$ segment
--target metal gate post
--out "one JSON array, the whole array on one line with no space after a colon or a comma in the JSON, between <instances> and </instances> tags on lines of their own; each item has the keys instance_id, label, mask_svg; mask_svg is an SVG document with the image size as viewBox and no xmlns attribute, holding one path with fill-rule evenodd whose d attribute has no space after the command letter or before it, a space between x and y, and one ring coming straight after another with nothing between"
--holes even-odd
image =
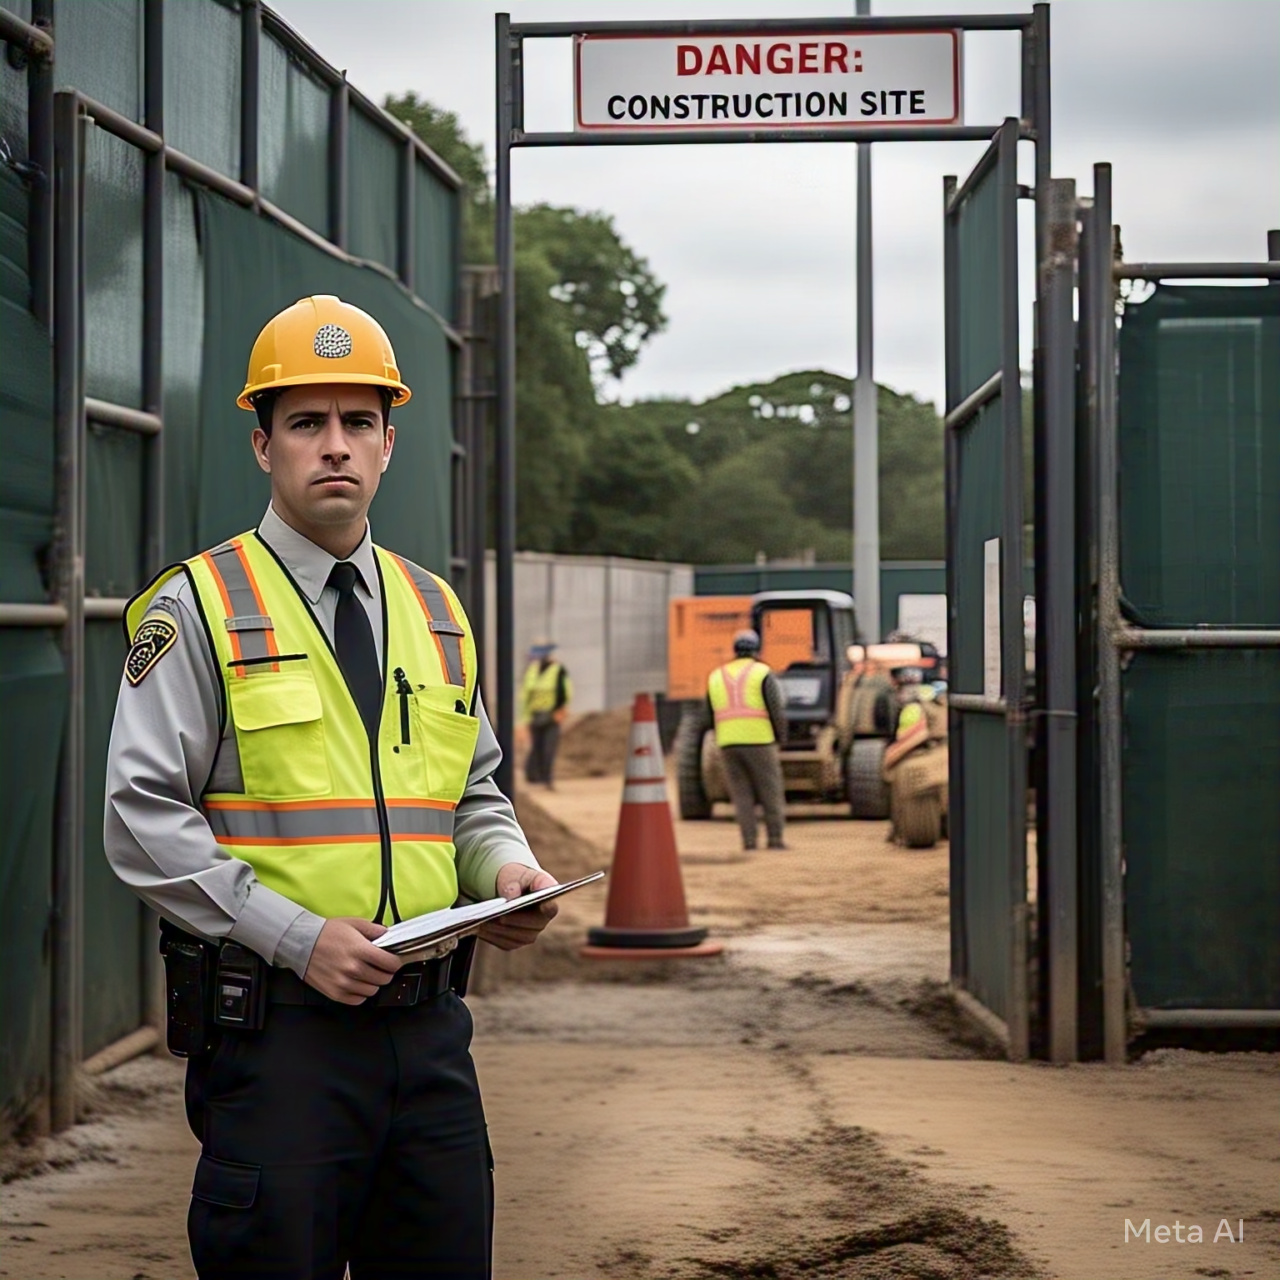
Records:
<instances>
[{"instance_id":1,"label":"metal gate post","mask_svg":"<svg viewBox=\"0 0 1280 1280\"><path fill-rule=\"evenodd\" d=\"M1000 401L1003 434L1004 486L1001 567L1002 668L1009 749L1008 875L1011 907L1010 931L1008 1031L1010 1059L1023 1061L1029 1054L1027 958L1028 907L1026 893L1026 797L1027 793L1025 640L1023 610L1024 523L1023 502L1023 459L1017 269L1017 160L1018 121L1008 119L999 136L998 181L1005 185L998 202L998 242L1001 247L1000 299L1002 335Z\"/></svg>"},{"instance_id":2,"label":"metal gate post","mask_svg":"<svg viewBox=\"0 0 1280 1280\"><path fill-rule=\"evenodd\" d=\"M953 985L963 990L968 987L969 967L965 893L964 718L949 700L948 709L949 779L948 821L949 855L950 975ZM957 189L957 177L948 175L944 180L944 304L945 404L949 406L960 402L958 371L958 254L956 224L948 214ZM945 477L946 581L948 652L954 661L958 615L953 550L957 544L957 498L959 479L959 449L955 431L944 428Z\"/></svg>"},{"instance_id":3,"label":"metal gate post","mask_svg":"<svg viewBox=\"0 0 1280 1280\"><path fill-rule=\"evenodd\" d=\"M76 1123L76 1074L82 1056L84 760L85 434L82 356L82 212L83 120L77 93L55 94L54 117L54 319L55 417L58 455L55 573L56 602L67 612L61 642L68 697L58 778L58 798L53 867L52 955L51 1124L55 1133Z\"/></svg>"},{"instance_id":4,"label":"metal gate post","mask_svg":"<svg viewBox=\"0 0 1280 1280\"><path fill-rule=\"evenodd\" d=\"M1092 359L1098 372L1093 440L1097 489L1094 500L1097 559L1097 656L1099 680L1099 817L1102 903L1101 924L1104 1059L1110 1064L1123 1064L1127 1052L1126 977L1123 905L1123 867L1120 654L1113 640L1121 624L1118 539L1116 334L1115 328L1110 164L1094 165L1094 227L1098 238L1090 257L1091 295L1096 301L1098 323L1092 327L1095 346Z\"/></svg>"},{"instance_id":5,"label":"metal gate post","mask_svg":"<svg viewBox=\"0 0 1280 1280\"><path fill-rule=\"evenodd\" d=\"M1043 642L1038 644L1037 701L1045 721L1038 739L1046 753L1041 771L1046 793L1039 797L1047 846L1039 858L1048 880L1039 886L1048 933L1039 950L1048 965L1048 1006L1044 1019L1050 1061L1071 1062L1078 1058L1077 1009L1077 740L1075 648L1075 327L1073 303L1078 246L1075 180L1050 179L1037 202L1044 215L1044 237L1039 266L1039 347L1045 361L1038 388L1043 394L1037 478L1043 489L1038 506L1045 526L1036 532L1041 572L1036 628Z\"/></svg>"},{"instance_id":6,"label":"metal gate post","mask_svg":"<svg viewBox=\"0 0 1280 1280\"><path fill-rule=\"evenodd\" d=\"M499 315L496 346L497 416L495 439L496 465L496 540L497 736L503 757L496 773L497 786L508 795L514 795L515 683L514 624L514 566L516 503L515 480L515 326L516 312L513 223L511 200L511 140L514 127L519 51L512 48L509 14L495 14L497 52L495 198L495 231L499 284Z\"/></svg>"}]
</instances>

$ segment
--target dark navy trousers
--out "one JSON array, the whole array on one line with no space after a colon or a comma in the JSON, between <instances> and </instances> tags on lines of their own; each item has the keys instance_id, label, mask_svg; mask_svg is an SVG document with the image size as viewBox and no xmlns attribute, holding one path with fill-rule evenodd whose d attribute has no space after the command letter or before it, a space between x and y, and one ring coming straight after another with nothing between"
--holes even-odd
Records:
<instances>
[{"instance_id":1,"label":"dark navy trousers","mask_svg":"<svg viewBox=\"0 0 1280 1280\"><path fill-rule=\"evenodd\" d=\"M472 1056L470 1014L462 1000L448 993L408 1009L271 1004L260 1032L222 1031L209 1054L189 1060L186 1088L187 1117L203 1148L195 1177L187 1230L199 1280L341 1280L349 1264L351 1280L398 1280L409 1277L490 1280L494 1169Z\"/></svg>"}]
</instances>

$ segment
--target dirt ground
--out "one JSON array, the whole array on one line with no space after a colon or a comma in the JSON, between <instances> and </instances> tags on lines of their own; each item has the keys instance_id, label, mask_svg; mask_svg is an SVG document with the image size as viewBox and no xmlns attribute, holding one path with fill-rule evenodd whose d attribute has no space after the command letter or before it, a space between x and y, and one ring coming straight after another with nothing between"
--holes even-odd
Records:
<instances>
[{"instance_id":1,"label":"dirt ground","mask_svg":"<svg viewBox=\"0 0 1280 1280\"><path fill-rule=\"evenodd\" d=\"M603 885L569 896L538 947L507 957L485 949L469 998L497 1168L496 1275L502 1280L711 1280L715 1277L806 1278L1153 1280L1200 1276L1280 1277L1280 1066L1275 1055L1159 1050L1122 1069L1004 1063L957 1015L947 995L947 849L907 852L886 842L884 823L853 823L816 809L791 811L787 852L742 854L729 819L676 824L689 912L726 945L720 958L659 964L581 961L577 948L605 913ZM93 1082L88 1122L45 1148L43 1170L0 1189L0 1276L78 1280L177 1280L191 1276L183 1227L196 1148L181 1117L180 1065L147 1057ZM581 771L521 801L521 816L542 861L562 878L610 863L622 780ZM1125 1243L1125 1219L1151 1236ZM1177 1244L1193 1224L1204 1241Z\"/></svg>"}]
</instances>

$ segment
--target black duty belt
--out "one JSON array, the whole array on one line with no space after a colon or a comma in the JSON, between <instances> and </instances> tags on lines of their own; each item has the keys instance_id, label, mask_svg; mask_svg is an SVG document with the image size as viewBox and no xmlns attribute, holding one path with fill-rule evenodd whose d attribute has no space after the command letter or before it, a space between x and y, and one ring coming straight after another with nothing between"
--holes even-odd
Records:
<instances>
[{"instance_id":1,"label":"black duty belt","mask_svg":"<svg viewBox=\"0 0 1280 1280\"><path fill-rule=\"evenodd\" d=\"M375 995L368 998L361 1007L411 1007L437 998L450 989L452 961L457 951L436 959L404 965ZM305 983L290 969L272 968L268 976L267 998L269 1004L299 1005L323 1007L341 1005Z\"/></svg>"}]
</instances>

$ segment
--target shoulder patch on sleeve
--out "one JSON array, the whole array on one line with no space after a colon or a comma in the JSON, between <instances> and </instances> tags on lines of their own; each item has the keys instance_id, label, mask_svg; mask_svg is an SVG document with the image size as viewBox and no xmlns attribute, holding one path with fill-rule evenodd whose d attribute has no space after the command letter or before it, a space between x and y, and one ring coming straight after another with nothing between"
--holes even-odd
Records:
<instances>
[{"instance_id":1,"label":"shoulder patch on sleeve","mask_svg":"<svg viewBox=\"0 0 1280 1280\"><path fill-rule=\"evenodd\" d=\"M137 632L132 646L126 658L125 674L130 686L137 686L173 645L179 635L177 623L173 617L152 615L145 618Z\"/></svg>"}]
</instances>

